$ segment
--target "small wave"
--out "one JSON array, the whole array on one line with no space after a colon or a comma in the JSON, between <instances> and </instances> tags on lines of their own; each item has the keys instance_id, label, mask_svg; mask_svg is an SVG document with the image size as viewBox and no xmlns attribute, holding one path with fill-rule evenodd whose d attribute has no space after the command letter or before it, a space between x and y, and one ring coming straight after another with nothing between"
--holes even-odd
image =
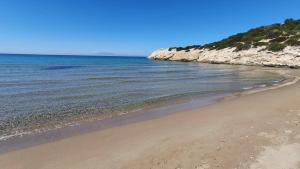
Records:
<instances>
[{"instance_id":1,"label":"small wave","mask_svg":"<svg viewBox=\"0 0 300 169\"><path fill-rule=\"evenodd\" d=\"M36 85L36 86L45 84L49 85L50 84L58 84L63 82L59 80L33 80L31 81L12 81L2 82L0 83L0 87L12 87L27 86Z\"/></svg>"},{"instance_id":2,"label":"small wave","mask_svg":"<svg viewBox=\"0 0 300 169\"><path fill-rule=\"evenodd\" d=\"M249 87L244 87L241 89L245 90L249 90L255 88L252 86L253 87L247 86Z\"/></svg>"},{"instance_id":3,"label":"small wave","mask_svg":"<svg viewBox=\"0 0 300 169\"><path fill-rule=\"evenodd\" d=\"M87 80L125 80L129 78L127 77L90 77L92 78L87 78Z\"/></svg>"},{"instance_id":4,"label":"small wave","mask_svg":"<svg viewBox=\"0 0 300 169\"><path fill-rule=\"evenodd\" d=\"M263 88L267 86L266 84L262 84L257 86L260 88Z\"/></svg>"},{"instance_id":5,"label":"small wave","mask_svg":"<svg viewBox=\"0 0 300 169\"><path fill-rule=\"evenodd\" d=\"M280 79L278 80L274 80L273 83L280 83L284 81L286 79Z\"/></svg>"},{"instance_id":6,"label":"small wave","mask_svg":"<svg viewBox=\"0 0 300 169\"><path fill-rule=\"evenodd\" d=\"M5 141L11 138L16 137L21 137L25 135L33 134L33 132L32 131L24 132L18 132L20 131L16 132L12 134L5 134L1 136L0 137L0 141Z\"/></svg>"},{"instance_id":7,"label":"small wave","mask_svg":"<svg viewBox=\"0 0 300 169\"><path fill-rule=\"evenodd\" d=\"M264 88L268 86L267 84L257 84L259 85L251 86L244 87L241 89L246 90L250 90L256 88Z\"/></svg>"}]
</instances>

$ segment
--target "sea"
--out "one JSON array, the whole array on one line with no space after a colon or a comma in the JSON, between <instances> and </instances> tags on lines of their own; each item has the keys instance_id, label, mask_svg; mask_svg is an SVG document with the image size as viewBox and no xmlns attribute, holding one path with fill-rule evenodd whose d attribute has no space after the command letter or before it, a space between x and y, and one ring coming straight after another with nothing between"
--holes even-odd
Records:
<instances>
[{"instance_id":1,"label":"sea","mask_svg":"<svg viewBox=\"0 0 300 169\"><path fill-rule=\"evenodd\" d=\"M249 66L191 63L151 60L146 57L114 56L81 56L5 54L0 54L0 142L15 137L21 137L51 130L92 122L113 118L138 111L147 110L197 100L214 98L256 88L261 88L278 84L285 80L283 76L274 72L272 68Z\"/></svg>"}]
</instances>

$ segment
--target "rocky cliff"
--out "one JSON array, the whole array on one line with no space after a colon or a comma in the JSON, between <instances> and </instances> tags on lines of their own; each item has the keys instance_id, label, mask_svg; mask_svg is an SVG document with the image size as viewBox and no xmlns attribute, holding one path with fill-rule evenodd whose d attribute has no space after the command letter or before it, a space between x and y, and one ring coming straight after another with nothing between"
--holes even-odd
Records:
<instances>
[{"instance_id":1,"label":"rocky cliff","mask_svg":"<svg viewBox=\"0 0 300 169\"><path fill-rule=\"evenodd\" d=\"M300 68L300 47L286 47L285 49L279 52L275 52L263 50L260 50L263 48L249 48L251 49L235 52L235 48L227 48L219 50L197 49L192 49L189 51L177 51L174 49L171 50L167 49L161 49L153 52L148 58L159 60L182 61L192 61L205 63L226 64L232 64L253 65L272 66L276 66L296 68Z\"/></svg>"}]
</instances>

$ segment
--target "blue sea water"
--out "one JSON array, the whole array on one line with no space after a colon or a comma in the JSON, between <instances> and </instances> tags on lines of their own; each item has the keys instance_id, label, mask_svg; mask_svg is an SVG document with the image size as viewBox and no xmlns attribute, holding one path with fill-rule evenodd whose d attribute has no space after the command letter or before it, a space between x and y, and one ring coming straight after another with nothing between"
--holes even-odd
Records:
<instances>
[{"instance_id":1,"label":"blue sea water","mask_svg":"<svg viewBox=\"0 0 300 169\"><path fill-rule=\"evenodd\" d=\"M93 120L101 118L110 118L123 113L145 108L164 105L176 100L193 98L198 97L208 97L216 95L237 92L255 87L272 85L284 80L284 77L272 72L270 68L264 68L241 66L204 64L160 61L150 60L144 57L124 57L74 56L34 55L10 55L2 54L0 57L0 138L4 139L9 137L47 128L61 127L82 121Z\"/></svg>"}]
</instances>

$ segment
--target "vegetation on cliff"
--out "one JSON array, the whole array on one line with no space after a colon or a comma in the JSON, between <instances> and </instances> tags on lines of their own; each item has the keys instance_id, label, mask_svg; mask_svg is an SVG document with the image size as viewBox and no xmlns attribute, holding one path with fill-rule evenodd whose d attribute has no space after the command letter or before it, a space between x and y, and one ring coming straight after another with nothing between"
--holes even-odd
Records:
<instances>
[{"instance_id":1,"label":"vegetation on cliff","mask_svg":"<svg viewBox=\"0 0 300 169\"><path fill-rule=\"evenodd\" d=\"M175 49L178 51L184 50L188 52L191 49L200 49L219 50L227 48L235 48L236 53L237 51L247 50L251 48L263 47L262 51L263 50L267 50L275 52L282 51L285 47L290 46L300 46L300 20L287 19L284 23L280 24L279 23L266 26L262 26L257 28L251 29L247 32L237 34L229 37L220 41L215 42L203 45L196 45L184 47L180 47L170 48L168 49L171 50Z\"/></svg>"}]
</instances>

